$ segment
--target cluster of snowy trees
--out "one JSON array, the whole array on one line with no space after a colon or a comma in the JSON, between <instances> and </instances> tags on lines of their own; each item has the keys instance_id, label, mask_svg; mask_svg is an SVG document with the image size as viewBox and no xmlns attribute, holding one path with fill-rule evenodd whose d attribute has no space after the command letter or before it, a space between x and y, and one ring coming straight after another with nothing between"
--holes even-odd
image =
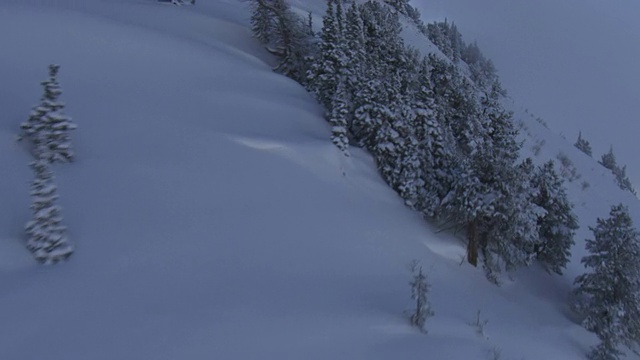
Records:
<instances>
[{"instance_id":1,"label":"cluster of snowy trees","mask_svg":"<svg viewBox=\"0 0 640 360\"><path fill-rule=\"evenodd\" d=\"M615 155L611 146L608 153L602 155L601 159L599 162L602 166L610 170L614 176L617 184L622 189L630 192L635 195L637 194L630 180L626 174L626 165L620 167L617 163Z\"/></svg>"},{"instance_id":2,"label":"cluster of snowy trees","mask_svg":"<svg viewBox=\"0 0 640 360\"><path fill-rule=\"evenodd\" d=\"M623 345L630 347L640 342L640 234L635 228L626 207L622 205L612 206L608 219L597 219L597 226L591 229L595 238L585 241L589 255L582 258L582 262L589 271L575 279L577 297L574 308L584 316L583 326L597 335L601 342L592 350L588 357L593 360L615 360L624 355L618 346Z\"/></svg>"},{"instance_id":3,"label":"cluster of snowy trees","mask_svg":"<svg viewBox=\"0 0 640 360\"><path fill-rule=\"evenodd\" d=\"M559 273L566 264L577 223L563 186L551 163L536 168L529 160L520 163L517 133L511 114L500 105L504 92L496 76L484 77L478 82L469 79L453 61L432 54L425 56L405 45L400 35L402 29L397 8L378 1L345 4L340 0L329 0L319 38L314 37L310 22L295 15L282 0L271 1L256 0L252 19L255 35L283 60L277 69L303 84L326 109L326 116L332 127L332 140L347 156L349 144L364 147L372 154L385 181L403 197L407 205L445 226L464 231L468 239L468 262L476 266L480 259L489 279L498 283L500 273L539 261L549 270ZM456 29L446 23L435 25L444 36L459 34ZM459 61L463 61L462 49L477 48L475 44L469 47L459 40ZM476 51L476 59L485 59Z\"/></svg>"},{"instance_id":4,"label":"cluster of snowy trees","mask_svg":"<svg viewBox=\"0 0 640 360\"><path fill-rule=\"evenodd\" d=\"M283 0L254 0L253 31L282 62L276 69L303 84L326 109L326 116L332 127L332 141L348 157L350 144L365 148L374 156L383 179L413 208L432 220L456 230L464 230L467 236L467 261L476 266L480 259L489 279L498 283L500 273L538 262L549 272L561 274L568 262L578 223L566 193L564 182L552 160L539 166L534 165L531 159L519 160L520 147L511 114L500 105L504 93L491 62L482 55L476 44L466 45L455 26L445 21L423 27L425 34L440 48L447 58L431 54L425 57L403 43L399 15L407 15L419 25L419 13L404 0L369 1L362 3L328 0L321 32L314 35L311 19L306 20L295 15ZM585 327L595 332L603 342L589 355L595 360L618 359L620 344L628 345L640 339L640 258L639 237L624 206L612 207L610 219L600 220L593 230L596 239L586 241L589 254L582 261L590 271L576 279L577 308L585 317ZM433 312L427 298L429 287L424 273L416 265L413 269L412 297L416 304L410 318L412 324L424 330L425 321ZM624 175L624 168L618 168L612 151L600 161L604 166ZM590 154L590 144L580 136L577 147Z\"/></svg>"},{"instance_id":5,"label":"cluster of snowy trees","mask_svg":"<svg viewBox=\"0 0 640 360\"><path fill-rule=\"evenodd\" d=\"M427 36L439 49L447 58L455 64L459 64L461 61L465 63L469 71L470 77L477 86L481 88L486 88L498 81L497 73L494 65L492 61L484 56L476 42L468 44L464 42L461 34L454 23L449 23L445 18L445 22L435 22L427 25Z\"/></svg>"},{"instance_id":6,"label":"cluster of snowy trees","mask_svg":"<svg viewBox=\"0 0 640 360\"><path fill-rule=\"evenodd\" d=\"M41 83L44 89L40 104L34 107L27 121L21 124L22 132L19 139L28 141L31 147L31 152L35 159L30 165L34 172L35 177L31 186L32 208L33 218L26 224L25 229L28 235L27 247L38 261L47 264L51 264L66 259L73 253L74 249L68 240L65 227L62 223L61 209L56 203L58 196L51 165L53 163L64 163L73 161L74 153L69 133L77 127L64 112L65 105L59 99L62 91L57 79L59 65L51 64L49 68L49 78Z\"/></svg>"},{"instance_id":7,"label":"cluster of snowy trees","mask_svg":"<svg viewBox=\"0 0 640 360\"><path fill-rule=\"evenodd\" d=\"M637 196L636 190L628 177L626 173L626 165L620 167L617 163L615 155L613 152L613 148L611 147L608 153L602 155L601 159L599 162L602 166L610 170L614 176L617 184L623 190L628 191ZM587 155L592 157L592 150L589 141L583 138L581 132L580 132L577 140L574 146Z\"/></svg>"}]
</instances>

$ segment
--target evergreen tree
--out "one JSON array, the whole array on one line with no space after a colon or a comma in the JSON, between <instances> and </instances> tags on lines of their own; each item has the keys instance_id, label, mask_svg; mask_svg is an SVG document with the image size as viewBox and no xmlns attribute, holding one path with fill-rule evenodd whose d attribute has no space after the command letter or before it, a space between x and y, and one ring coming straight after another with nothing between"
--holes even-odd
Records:
<instances>
[{"instance_id":1,"label":"evergreen tree","mask_svg":"<svg viewBox=\"0 0 640 360\"><path fill-rule=\"evenodd\" d=\"M365 73L365 61L367 57L365 50L364 24L358 7L354 1L346 13L345 38L345 54L347 62L345 72L347 83L347 90L353 99L361 84L365 81L364 77Z\"/></svg>"},{"instance_id":2,"label":"evergreen tree","mask_svg":"<svg viewBox=\"0 0 640 360\"><path fill-rule=\"evenodd\" d=\"M376 145L376 136L384 121L393 116L384 98L384 85L380 80L372 79L362 84L361 88L355 95L354 102L356 106L352 123L351 131L360 146L364 147L373 152Z\"/></svg>"},{"instance_id":3,"label":"evergreen tree","mask_svg":"<svg viewBox=\"0 0 640 360\"><path fill-rule=\"evenodd\" d=\"M617 168L617 164L615 155L614 155L612 147L610 147L610 149L608 153L602 155L601 159L599 163L606 168L613 171L613 170Z\"/></svg>"},{"instance_id":4,"label":"evergreen tree","mask_svg":"<svg viewBox=\"0 0 640 360\"><path fill-rule=\"evenodd\" d=\"M347 131L347 117L348 111L346 85L344 79L340 79L337 88L336 93L334 96L332 104L332 112L330 115L329 121L332 126L332 134L331 138L333 143L342 151L345 156L349 156L348 147L349 143Z\"/></svg>"},{"instance_id":5,"label":"evergreen tree","mask_svg":"<svg viewBox=\"0 0 640 360\"><path fill-rule=\"evenodd\" d=\"M337 19L343 16L335 8L334 4L337 0L328 0L327 11L323 18L323 25L321 34L320 49L318 56L313 62L307 74L307 79L309 86L314 93L319 102L327 108L329 113L332 111L331 106L336 92L339 79L342 76L343 70L346 65L346 57L343 52L342 35Z\"/></svg>"},{"instance_id":6,"label":"evergreen tree","mask_svg":"<svg viewBox=\"0 0 640 360\"><path fill-rule=\"evenodd\" d=\"M252 19L252 26L255 36L266 45L268 51L281 58L279 65L274 69L302 84L306 84L306 73L308 69L309 55L312 51L307 21L292 12L285 0L254 0Z\"/></svg>"},{"instance_id":7,"label":"evergreen tree","mask_svg":"<svg viewBox=\"0 0 640 360\"><path fill-rule=\"evenodd\" d=\"M451 158L455 152L454 143L442 120L438 120L434 92L430 77L430 69L427 59L423 59L419 66L416 89L412 97L413 102L410 106L413 112L411 126L417 147L414 151L419 162L419 166L415 173L416 177L420 179L415 181L415 186L409 188L414 194L409 204L429 217L436 217L436 211L447 192L455 167Z\"/></svg>"},{"instance_id":8,"label":"evergreen tree","mask_svg":"<svg viewBox=\"0 0 640 360\"><path fill-rule=\"evenodd\" d=\"M377 165L383 177L394 190L398 190L400 186L399 178L403 157L405 157L411 140L409 132L411 131L402 117L399 116L390 109L388 109L387 116L382 117L380 127L376 133L374 139L375 145L373 149L374 156L376 157Z\"/></svg>"},{"instance_id":9,"label":"evergreen tree","mask_svg":"<svg viewBox=\"0 0 640 360\"><path fill-rule=\"evenodd\" d=\"M74 251L73 247L69 244L66 233L66 227L61 224L62 220L61 208L55 204L58 197L56 193L58 189L53 182L53 175L46 160L41 159L30 164L36 175L31 187L31 195L33 202L31 208L33 212L33 219L26 224L25 229L29 237L27 241L27 247L39 262L47 264L52 264L68 258Z\"/></svg>"},{"instance_id":10,"label":"evergreen tree","mask_svg":"<svg viewBox=\"0 0 640 360\"><path fill-rule=\"evenodd\" d=\"M582 138L581 133L582 132L579 132L579 136L574 146L584 153L591 157L592 157L592 151L590 143L585 139Z\"/></svg>"},{"instance_id":11,"label":"evergreen tree","mask_svg":"<svg viewBox=\"0 0 640 360\"><path fill-rule=\"evenodd\" d=\"M390 5L399 12L406 15L407 13L407 9L409 6L409 1L407 0L384 0L386 3Z\"/></svg>"},{"instance_id":12,"label":"evergreen tree","mask_svg":"<svg viewBox=\"0 0 640 360\"><path fill-rule=\"evenodd\" d=\"M346 21L344 39L344 53L346 62L343 70L343 74L345 82L346 90L349 100L348 105L347 128L350 132L353 127L353 120L356 109L361 105L362 98L358 98L361 88L366 82L366 55L364 47L365 42L363 28L363 21L358 7L354 1L347 11L345 17ZM352 131L350 135L355 135Z\"/></svg>"},{"instance_id":13,"label":"evergreen tree","mask_svg":"<svg viewBox=\"0 0 640 360\"><path fill-rule=\"evenodd\" d=\"M258 1L254 1L252 4L252 8L251 25L254 36L261 42L265 44L270 44L274 40L273 37L275 33L275 29L277 25L275 21L275 17L271 14L271 9L264 5L264 2Z\"/></svg>"},{"instance_id":14,"label":"evergreen tree","mask_svg":"<svg viewBox=\"0 0 640 360\"><path fill-rule=\"evenodd\" d=\"M622 205L612 206L609 218L597 220L597 226L591 229L595 238L585 241L589 255L582 258L582 263L590 271L577 277L575 282L577 295L583 299L576 304L576 309L585 316L583 326L597 335L601 342L588 356L593 360L618 360L622 354L619 344L629 347L640 339L640 235L634 227L627 208Z\"/></svg>"},{"instance_id":15,"label":"evergreen tree","mask_svg":"<svg viewBox=\"0 0 640 360\"><path fill-rule=\"evenodd\" d=\"M633 185L630 180L626 174L626 165L620 167L616 166L612 171L615 177L617 183L620 188L624 190L628 191L635 195L637 195Z\"/></svg>"},{"instance_id":16,"label":"evergreen tree","mask_svg":"<svg viewBox=\"0 0 640 360\"><path fill-rule=\"evenodd\" d=\"M412 325L418 327L421 331L426 332L425 326L427 318L433 316L434 313L428 300L428 294L430 286L427 281L427 277L423 272L422 267L418 267L415 263L412 267L413 279L410 283L411 289L411 299L415 301L415 308L411 315L410 320Z\"/></svg>"},{"instance_id":17,"label":"evergreen tree","mask_svg":"<svg viewBox=\"0 0 640 360\"><path fill-rule=\"evenodd\" d=\"M312 12L308 12L307 20L307 24L308 36L311 37L315 36L315 34L313 30L313 16Z\"/></svg>"},{"instance_id":18,"label":"evergreen tree","mask_svg":"<svg viewBox=\"0 0 640 360\"><path fill-rule=\"evenodd\" d=\"M573 212L573 206L569 201L564 187L562 178L556 173L553 162L551 160L537 169L531 180L532 187L537 190L531 201L540 207L545 212L538 216L537 223L539 227L538 236L539 238L534 250L537 258L546 270L561 274L570 259L570 250L574 242L573 238L578 227L576 216Z\"/></svg>"},{"instance_id":19,"label":"evergreen tree","mask_svg":"<svg viewBox=\"0 0 640 360\"><path fill-rule=\"evenodd\" d=\"M539 208L530 202L531 193L530 180L524 165L516 165L520 144L516 141L517 131L512 122L512 114L504 109L500 103L502 92L500 84L496 82L481 100L480 120L485 138L474 142L483 141L475 156L472 157L474 170L487 192L483 195L489 197L489 207L484 209L479 220L480 246L484 256L484 269L493 281L502 270L512 271L518 267L529 265L533 260L532 249L537 237L537 216Z\"/></svg>"},{"instance_id":20,"label":"evergreen tree","mask_svg":"<svg viewBox=\"0 0 640 360\"><path fill-rule=\"evenodd\" d=\"M398 122L395 113L396 101L402 98L397 71L404 54L404 46L399 35L401 30L398 15L376 1L369 1L360 6L360 12L363 26L365 59L364 68L360 73L362 78L359 88L353 96L354 110L354 116L350 130L354 137L360 145L375 153L375 149L387 151L391 148L376 145L377 139L383 139L388 144L388 140L395 137L393 129L403 125ZM383 133L379 133L383 126ZM387 158L390 156L382 155Z\"/></svg>"},{"instance_id":21,"label":"evergreen tree","mask_svg":"<svg viewBox=\"0 0 640 360\"><path fill-rule=\"evenodd\" d=\"M34 107L27 121L21 124L22 133L21 138L28 138L31 142L33 146L33 152L36 158L41 158L51 162L69 162L74 160L74 152L71 143L69 132L77 127L63 111L65 106L59 99L62 91L57 79L57 76L60 66L53 64L49 66L49 79L41 83L44 89L44 93L40 105Z\"/></svg>"},{"instance_id":22,"label":"evergreen tree","mask_svg":"<svg viewBox=\"0 0 640 360\"><path fill-rule=\"evenodd\" d=\"M495 67L492 61L484 56L477 44L475 42L468 45L462 45L461 58L468 66L471 74L471 78L480 89L485 89L491 86L498 78Z\"/></svg>"},{"instance_id":23,"label":"evergreen tree","mask_svg":"<svg viewBox=\"0 0 640 360\"><path fill-rule=\"evenodd\" d=\"M464 42L462 41L462 37L454 23L449 24L446 18L444 22L437 22L427 25L427 34L430 41L439 48L442 53L453 62L457 63L465 46Z\"/></svg>"}]
</instances>

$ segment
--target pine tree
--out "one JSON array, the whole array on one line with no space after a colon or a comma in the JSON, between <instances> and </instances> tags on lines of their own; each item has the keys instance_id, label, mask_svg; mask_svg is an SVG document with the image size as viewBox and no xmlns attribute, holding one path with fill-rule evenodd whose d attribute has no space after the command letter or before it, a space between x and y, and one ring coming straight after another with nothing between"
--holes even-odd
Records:
<instances>
[{"instance_id":1,"label":"pine tree","mask_svg":"<svg viewBox=\"0 0 640 360\"><path fill-rule=\"evenodd\" d=\"M349 113L353 114L357 106L355 103L356 94L365 82L366 66L365 39L363 30L364 26L360 11L354 1L346 13L345 36L344 35L345 44L344 53L346 61L344 72L346 80L346 89L352 102L349 105ZM351 128L351 123L349 123L349 128Z\"/></svg>"},{"instance_id":2,"label":"pine tree","mask_svg":"<svg viewBox=\"0 0 640 360\"><path fill-rule=\"evenodd\" d=\"M62 91L57 79L57 76L60 66L53 64L49 66L49 79L41 83L44 88L44 93L40 105L34 107L27 121L21 124L22 133L21 138L28 138L31 142L33 146L33 152L36 158L42 158L50 162L69 162L74 160L74 152L71 143L69 132L77 128L71 120L63 111L65 106L59 99Z\"/></svg>"},{"instance_id":3,"label":"pine tree","mask_svg":"<svg viewBox=\"0 0 640 360\"><path fill-rule=\"evenodd\" d=\"M451 158L454 153L453 140L448 137L448 133L439 120L435 108L434 93L430 78L428 61L424 58L418 66L418 74L411 98L407 100L412 113L411 115L405 115L412 130L411 151L409 166L405 165L413 175L402 190L407 195L403 196L410 206L430 217L436 216L436 211L447 191L453 168Z\"/></svg>"},{"instance_id":4,"label":"pine tree","mask_svg":"<svg viewBox=\"0 0 640 360\"><path fill-rule=\"evenodd\" d=\"M407 0L383 0L388 4L390 5L394 8L399 12L403 14L407 14L407 9L409 6L409 1Z\"/></svg>"},{"instance_id":5,"label":"pine tree","mask_svg":"<svg viewBox=\"0 0 640 360\"><path fill-rule=\"evenodd\" d=\"M576 309L585 316L583 326L597 335L601 342L588 356L593 360L617 360L622 355L619 344L629 347L640 339L640 234L634 227L627 208L622 205L612 206L609 218L597 220L597 226L591 229L595 237L586 241L586 248L590 254L582 258L582 263L590 271L577 277L575 281L578 298L583 300L576 303Z\"/></svg>"},{"instance_id":6,"label":"pine tree","mask_svg":"<svg viewBox=\"0 0 640 360\"><path fill-rule=\"evenodd\" d=\"M254 36L260 41L265 44L269 44L272 42L276 27L275 18L271 13L271 9L264 5L266 3L259 1L254 1L252 4L252 8L251 25Z\"/></svg>"},{"instance_id":7,"label":"pine tree","mask_svg":"<svg viewBox=\"0 0 640 360\"><path fill-rule=\"evenodd\" d=\"M61 209L55 203L58 198L57 194L57 188L53 182L53 175L46 160L41 159L32 163L31 166L35 173L35 179L32 184L31 189L33 219L26 224L25 229L29 237L27 241L27 247L38 261L45 264L52 264L68 258L74 251L73 247L69 244L66 233L66 227L61 224L62 220Z\"/></svg>"},{"instance_id":8,"label":"pine tree","mask_svg":"<svg viewBox=\"0 0 640 360\"><path fill-rule=\"evenodd\" d=\"M413 280L409 283L411 287L411 299L415 301L415 308L411 314L410 321L412 325L418 327L421 331L426 332L425 326L427 318L432 317L434 313L428 300L428 294L430 287L428 283L426 275L423 272L422 267L419 267L416 263L412 265Z\"/></svg>"},{"instance_id":9,"label":"pine tree","mask_svg":"<svg viewBox=\"0 0 640 360\"><path fill-rule=\"evenodd\" d=\"M281 59L280 63L273 69L302 84L306 84L306 74L309 65L308 61L311 45L309 38L309 31L307 21L292 12L285 0L254 0L253 11L251 20L254 35L266 45L267 50Z\"/></svg>"},{"instance_id":10,"label":"pine tree","mask_svg":"<svg viewBox=\"0 0 640 360\"><path fill-rule=\"evenodd\" d=\"M630 180L626 174L626 165L620 167L616 166L612 171L615 177L617 183L620 189L628 191L635 195L637 195L633 185Z\"/></svg>"},{"instance_id":11,"label":"pine tree","mask_svg":"<svg viewBox=\"0 0 640 360\"><path fill-rule=\"evenodd\" d=\"M346 57L343 51L342 36L337 18L342 18L342 14L336 10L334 4L337 0L329 0L327 6L327 11L323 18L323 25L321 34L320 49L318 56L313 62L307 74L307 81L311 89L320 103L324 105L328 112L332 112L331 106L336 92L339 79L342 76L346 61Z\"/></svg>"},{"instance_id":12,"label":"pine tree","mask_svg":"<svg viewBox=\"0 0 640 360\"><path fill-rule=\"evenodd\" d=\"M537 222L539 227L538 238L534 251L537 259L546 270L561 274L570 259L570 250L574 242L573 238L578 227L578 223L564 187L562 178L556 173L553 161L549 161L535 171L530 183L536 192L531 201L540 207L545 212L538 216Z\"/></svg>"},{"instance_id":13,"label":"pine tree","mask_svg":"<svg viewBox=\"0 0 640 360\"><path fill-rule=\"evenodd\" d=\"M460 57L468 66L471 74L471 78L478 87L480 89L488 89L498 78L495 67L492 61L484 56L476 42L470 44L462 46Z\"/></svg>"},{"instance_id":14,"label":"pine tree","mask_svg":"<svg viewBox=\"0 0 640 360\"><path fill-rule=\"evenodd\" d=\"M611 146L610 149L608 153L602 155L601 159L599 163L606 168L613 171L613 170L617 168L617 164L615 155L613 152L613 150Z\"/></svg>"},{"instance_id":15,"label":"pine tree","mask_svg":"<svg viewBox=\"0 0 640 360\"><path fill-rule=\"evenodd\" d=\"M530 162L526 161L524 163L514 167L509 166L498 170L500 180L492 184L487 184L493 199L490 209L484 211L479 223L480 246L483 256L483 267L489 280L496 283L500 283L499 274L503 271L512 271L523 266L529 266L534 260L533 249L538 240L538 226L537 222L541 209L530 201L533 191L530 184L530 175L526 165Z\"/></svg>"},{"instance_id":16,"label":"pine tree","mask_svg":"<svg viewBox=\"0 0 640 360\"><path fill-rule=\"evenodd\" d=\"M332 126L332 134L331 139L334 144L342 151L345 156L349 156L348 146L349 144L347 125L347 119L348 111L346 85L344 79L340 79L332 103L332 113L330 114L329 121Z\"/></svg>"},{"instance_id":17,"label":"pine tree","mask_svg":"<svg viewBox=\"0 0 640 360\"><path fill-rule=\"evenodd\" d=\"M582 132L579 132L579 136L574 146L587 155L591 157L592 157L592 151L590 143L585 139L582 138L581 133Z\"/></svg>"},{"instance_id":18,"label":"pine tree","mask_svg":"<svg viewBox=\"0 0 640 360\"><path fill-rule=\"evenodd\" d=\"M428 37L433 44L437 46L442 53L453 62L457 63L461 56L461 53L465 46L462 37L454 23L449 24L446 18L444 22L436 22L427 25L427 33Z\"/></svg>"}]
</instances>

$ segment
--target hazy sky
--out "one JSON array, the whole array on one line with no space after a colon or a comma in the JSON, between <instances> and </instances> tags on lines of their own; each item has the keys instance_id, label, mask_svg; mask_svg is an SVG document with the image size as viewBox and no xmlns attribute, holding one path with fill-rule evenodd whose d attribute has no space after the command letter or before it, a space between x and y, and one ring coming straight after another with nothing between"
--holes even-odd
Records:
<instances>
[{"instance_id":1,"label":"hazy sky","mask_svg":"<svg viewBox=\"0 0 640 360\"><path fill-rule=\"evenodd\" d=\"M433 20L447 18L455 22L467 42L476 40L484 53L494 61L505 86L514 99L535 114L544 118L555 132L564 134L573 144L580 130L591 143L597 160L612 144L619 164L628 164L628 173L636 188L640 187L640 136L640 42L640 0L537 0L533 1L515 0L412 0L412 4L420 9L424 19Z\"/></svg>"}]
</instances>

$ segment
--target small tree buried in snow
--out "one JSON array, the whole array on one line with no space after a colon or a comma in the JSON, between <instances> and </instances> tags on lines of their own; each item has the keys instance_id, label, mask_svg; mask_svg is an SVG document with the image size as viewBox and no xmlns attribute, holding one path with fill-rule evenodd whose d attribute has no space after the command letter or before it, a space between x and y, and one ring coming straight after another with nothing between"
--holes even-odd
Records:
<instances>
[{"instance_id":1,"label":"small tree buried in snow","mask_svg":"<svg viewBox=\"0 0 640 360\"><path fill-rule=\"evenodd\" d=\"M71 143L69 132L75 129L76 125L70 120L72 119L63 113L64 103L60 102L59 97L63 93L57 80L57 76L59 69L59 65L49 65L49 79L41 83L44 88L44 93L40 105L34 107L27 121L21 124L22 133L20 139L27 138L32 142L34 156L39 159L44 159L50 162L71 162L74 158L74 152Z\"/></svg>"},{"instance_id":2,"label":"small tree buried in snow","mask_svg":"<svg viewBox=\"0 0 640 360\"><path fill-rule=\"evenodd\" d=\"M52 264L68 258L73 252L73 248L69 243L66 234L66 227L61 224L62 220L61 208L55 204L58 197L56 193L58 189L53 182L53 175L46 160L41 159L32 163L31 166L35 173L35 178L32 184L31 189L33 219L26 224L25 229L29 237L27 241L27 247L39 262L47 264Z\"/></svg>"},{"instance_id":3,"label":"small tree buried in snow","mask_svg":"<svg viewBox=\"0 0 640 360\"><path fill-rule=\"evenodd\" d=\"M582 264L592 271L576 278L578 301L574 306L585 318L583 326L597 335L601 343L590 352L589 358L593 360L617 360L624 353L618 348L620 344L630 347L640 339L640 234L634 227L627 208L622 205L612 206L609 219L598 219L596 227L592 229L595 239L586 241L586 247L590 254L582 258Z\"/></svg>"},{"instance_id":4,"label":"small tree buried in snow","mask_svg":"<svg viewBox=\"0 0 640 360\"><path fill-rule=\"evenodd\" d=\"M611 146L610 149L608 153L602 155L601 159L599 162L602 166L608 169L613 171L617 167L617 163L615 155L613 152L613 150Z\"/></svg>"},{"instance_id":5,"label":"small tree buried in snow","mask_svg":"<svg viewBox=\"0 0 640 360\"><path fill-rule=\"evenodd\" d=\"M579 132L579 136L574 146L587 155L591 157L592 157L592 151L591 146L588 140L584 139L581 134L581 132Z\"/></svg>"},{"instance_id":6,"label":"small tree buried in snow","mask_svg":"<svg viewBox=\"0 0 640 360\"><path fill-rule=\"evenodd\" d=\"M418 262L414 260L410 267L413 275L413 279L410 283L411 287L411 296L412 300L415 300L415 307L410 317L410 321L412 325L417 327L422 331L426 333L425 324L427 318L434 315L433 311L427 297L430 286L427 281L427 278Z\"/></svg>"}]
</instances>

